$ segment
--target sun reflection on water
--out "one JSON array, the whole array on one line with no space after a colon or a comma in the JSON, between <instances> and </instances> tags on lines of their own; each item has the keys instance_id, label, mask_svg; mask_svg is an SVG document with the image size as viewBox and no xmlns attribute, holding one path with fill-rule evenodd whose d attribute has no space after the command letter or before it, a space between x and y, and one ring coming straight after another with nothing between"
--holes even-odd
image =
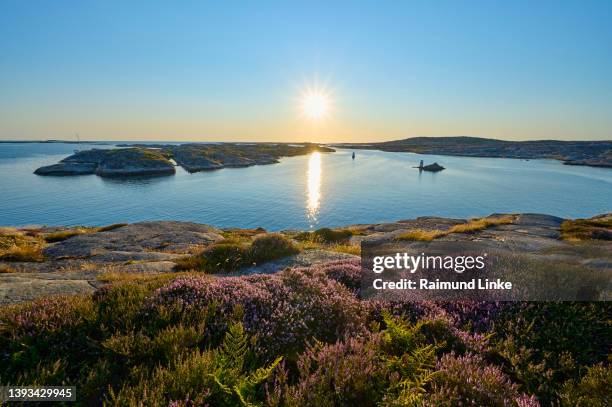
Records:
<instances>
[{"instance_id":1,"label":"sun reflection on water","mask_svg":"<svg viewBox=\"0 0 612 407\"><path fill-rule=\"evenodd\" d=\"M307 175L307 215L312 227L312 225L316 222L320 204L320 192L322 171L321 168L321 154L318 152L314 152L309 156Z\"/></svg>"}]
</instances>

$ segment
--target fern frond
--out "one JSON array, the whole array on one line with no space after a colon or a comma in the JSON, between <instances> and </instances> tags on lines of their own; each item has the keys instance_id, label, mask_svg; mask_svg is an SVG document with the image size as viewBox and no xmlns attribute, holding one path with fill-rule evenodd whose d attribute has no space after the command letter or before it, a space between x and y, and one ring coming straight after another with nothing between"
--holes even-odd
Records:
<instances>
[{"instance_id":1,"label":"fern frond","mask_svg":"<svg viewBox=\"0 0 612 407\"><path fill-rule=\"evenodd\" d=\"M226 367L234 369L238 371L242 371L248 350L248 339L243 326L239 321L230 325L228 331L225 336L220 348L220 352L223 360Z\"/></svg>"},{"instance_id":2,"label":"fern frond","mask_svg":"<svg viewBox=\"0 0 612 407\"><path fill-rule=\"evenodd\" d=\"M252 386L257 385L268 379L278 364L282 361L283 357L281 356L277 358L270 365L266 367L262 367L258 369L254 372L250 374L247 380Z\"/></svg>"}]
</instances>

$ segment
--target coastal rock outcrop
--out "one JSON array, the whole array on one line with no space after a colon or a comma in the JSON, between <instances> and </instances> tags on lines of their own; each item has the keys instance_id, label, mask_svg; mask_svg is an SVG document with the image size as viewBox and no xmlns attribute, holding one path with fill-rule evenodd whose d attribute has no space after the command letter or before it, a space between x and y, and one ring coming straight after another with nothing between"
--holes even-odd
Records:
<instances>
[{"instance_id":1,"label":"coastal rock outcrop","mask_svg":"<svg viewBox=\"0 0 612 407\"><path fill-rule=\"evenodd\" d=\"M103 177L130 176L157 175L175 174L175 168L171 161L158 150L139 148L126 148L124 149L96 149L80 151L62 160L57 164L38 168L34 173L38 175L54 175L59 176L96 174Z\"/></svg>"},{"instance_id":2,"label":"coastal rock outcrop","mask_svg":"<svg viewBox=\"0 0 612 407\"><path fill-rule=\"evenodd\" d=\"M120 261L133 260L149 260L160 261L167 260L169 256L160 256L152 252L175 253L187 253L192 246L202 246L224 239L218 229L205 225L187 222L167 221L158 221L154 222L142 222L128 225L108 231L79 235L49 246L42 252L45 256L51 258L68 258L91 257L93 261L98 257L104 261L116 259Z\"/></svg>"},{"instance_id":3,"label":"coastal rock outcrop","mask_svg":"<svg viewBox=\"0 0 612 407\"><path fill-rule=\"evenodd\" d=\"M300 145L261 143L251 144L228 143L214 144L194 144L174 146L167 146L164 150L182 167L189 172L195 172L219 169L226 167L246 167L254 165L264 165L278 163L279 158L284 157L303 155L314 151L325 152L335 152L330 148L308 143Z\"/></svg>"},{"instance_id":4,"label":"coastal rock outcrop","mask_svg":"<svg viewBox=\"0 0 612 407\"><path fill-rule=\"evenodd\" d=\"M75 175L85 175L94 174L98 165L98 163L69 161L62 161L60 163L42 167L35 170L34 173L38 175L60 176Z\"/></svg>"},{"instance_id":5,"label":"coastal rock outcrop","mask_svg":"<svg viewBox=\"0 0 612 407\"><path fill-rule=\"evenodd\" d=\"M54 243L41 243L42 257L29 261L0 259L0 304L24 301L51 294L79 294L91 292L117 274L169 273L173 271L178 262L226 239L251 237L266 232L258 229L220 229L197 223L167 221L153 221L123 225L119 224L84 232ZM543 214L493 214L488 217L490 224L481 224L476 220L424 217L389 223L348 226L344 228L357 231L347 243L347 248L375 242L380 243L402 241L414 249L415 253L422 252L432 237L426 238L429 232L438 241L455 243L468 242L480 252L502 250L522 254L537 264L552 262L559 267L587 267L594 270L610 271L612 243L608 235L588 232L601 230L610 231L611 213L588 219L569 220ZM322 263L344 260L357 259L356 255L332 250L333 245L323 245L311 249L305 249L294 255L264 262L238 270L232 274L274 273L289 267L307 267ZM21 239L35 239L68 229L59 227L6 229L5 233L20 234ZM289 238L296 236L297 231L279 232ZM405 241L406 234L425 236ZM495 222L494 219L505 219L511 217L511 222ZM576 244L573 239L582 237L586 239ZM217 274L215 278L223 278L228 274Z\"/></svg>"},{"instance_id":6,"label":"coastal rock outcrop","mask_svg":"<svg viewBox=\"0 0 612 407\"><path fill-rule=\"evenodd\" d=\"M259 143L251 144L229 143L205 144L192 143L180 145L145 145L141 144L127 145L119 145L127 148L103 149L96 149L80 151L62 160L57 164L38 168L34 173L38 175L54 175L58 176L96 174L103 177L169 175L175 173L175 164L169 159L173 159L188 172L194 172L219 169L227 167L244 167L256 165L276 164L280 158L308 154L315 151L322 152L334 152L335 150L327 147L308 143L297 145L289 144Z\"/></svg>"},{"instance_id":7,"label":"coastal rock outcrop","mask_svg":"<svg viewBox=\"0 0 612 407\"><path fill-rule=\"evenodd\" d=\"M172 162L157 150L134 148L118 149L108 150L104 158L99 164L96 170L96 174L103 177L130 176L160 175L171 174L175 174L175 167Z\"/></svg>"},{"instance_id":8,"label":"coastal rock outcrop","mask_svg":"<svg viewBox=\"0 0 612 407\"><path fill-rule=\"evenodd\" d=\"M344 148L359 149L374 149L395 152L409 152L424 154L475 157L491 157L529 159L555 159L569 165L582 165L612 168L612 140L590 141L566 141L550 140L516 141L501 140L473 137L414 137L405 139L377 143L359 144L346 143L337 145Z\"/></svg>"},{"instance_id":9,"label":"coastal rock outcrop","mask_svg":"<svg viewBox=\"0 0 612 407\"><path fill-rule=\"evenodd\" d=\"M445 169L446 168L440 165L436 162L435 162L432 164L426 165L420 168L421 170L431 172L437 172L441 171Z\"/></svg>"}]
</instances>

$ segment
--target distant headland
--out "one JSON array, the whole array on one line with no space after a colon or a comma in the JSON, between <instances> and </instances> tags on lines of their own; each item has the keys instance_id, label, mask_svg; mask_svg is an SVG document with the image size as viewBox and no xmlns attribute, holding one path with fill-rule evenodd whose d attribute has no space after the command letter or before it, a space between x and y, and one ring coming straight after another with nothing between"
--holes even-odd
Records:
<instances>
[{"instance_id":1,"label":"distant headland","mask_svg":"<svg viewBox=\"0 0 612 407\"><path fill-rule=\"evenodd\" d=\"M562 161L567 165L581 165L612 168L612 140L596 141L567 141L547 140L525 141L511 141L472 137L414 137L400 140L376 143L351 143L331 144L337 147L355 149L373 149L392 152L410 152L424 154L475 157L515 158L520 159L554 159Z\"/></svg>"}]
</instances>

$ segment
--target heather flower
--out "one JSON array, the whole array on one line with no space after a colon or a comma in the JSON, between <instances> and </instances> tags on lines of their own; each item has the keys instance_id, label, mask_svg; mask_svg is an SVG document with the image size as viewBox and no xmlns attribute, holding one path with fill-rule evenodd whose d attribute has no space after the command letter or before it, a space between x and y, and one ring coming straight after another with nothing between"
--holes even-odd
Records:
<instances>
[{"instance_id":1,"label":"heather flower","mask_svg":"<svg viewBox=\"0 0 612 407\"><path fill-rule=\"evenodd\" d=\"M441 404L482 406L483 405L504 407L509 406L533 407L540 405L535 397L527 395L519 391L519 386L511 381L497 366L488 365L481 356L474 354L467 354L463 356L457 356L451 353L442 356L437 365L437 371L428 400L428 405L436 406Z\"/></svg>"},{"instance_id":2,"label":"heather flower","mask_svg":"<svg viewBox=\"0 0 612 407\"><path fill-rule=\"evenodd\" d=\"M240 309L243 314L243 324L249 334L258 338L258 351L270 358L280 352L291 352L303 349L307 341L315 339L331 343L350 334L354 335L365 331L362 308L358 300L343 286L319 273L306 270L288 270L275 275L259 275L213 279L197 277L179 278L166 286L159 289L151 301L151 306L176 304L183 308L186 312L215 305L215 314L211 319L207 328L211 333L224 331L236 310Z\"/></svg>"},{"instance_id":3,"label":"heather flower","mask_svg":"<svg viewBox=\"0 0 612 407\"><path fill-rule=\"evenodd\" d=\"M361 266L360 259L350 259L346 260L339 260L315 265L308 267L298 268L294 269L301 272L306 272L311 274L318 273L325 275L329 279L336 281L343 285L355 294L358 294L361 284L362 271Z\"/></svg>"},{"instance_id":4,"label":"heather flower","mask_svg":"<svg viewBox=\"0 0 612 407\"><path fill-rule=\"evenodd\" d=\"M328 406L343 405L376 406L381 399L388 382L387 376L389 372L387 367L380 357L380 350L382 343L381 335L372 335L367 338L356 339L352 338L345 341L327 345L318 344L309 348L300 356L298 363L299 377L296 384L285 391L286 397L285 404L289 406Z\"/></svg>"}]
</instances>

